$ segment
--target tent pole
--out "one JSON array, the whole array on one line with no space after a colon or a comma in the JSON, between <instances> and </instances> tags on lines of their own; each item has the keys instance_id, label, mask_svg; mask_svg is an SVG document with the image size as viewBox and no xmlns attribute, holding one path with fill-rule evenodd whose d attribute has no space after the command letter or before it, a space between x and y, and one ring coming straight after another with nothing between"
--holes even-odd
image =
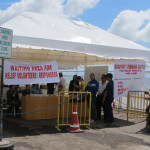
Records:
<instances>
[{"instance_id":1,"label":"tent pole","mask_svg":"<svg viewBox=\"0 0 150 150\"><path fill-rule=\"evenodd\" d=\"M85 59L84 72L84 80L86 84L87 84L85 80L85 72L87 65L87 55L85 55ZM88 81L87 80L87 82L88 82Z\"/></svg>"},{"instance_id":2,"label":"tent pole","mask_svg":"<svg viewBox=\"0 0 150 150\"><path fill-rule=\"evenodd\" d=\"M2 141L3 129L3 108L2 110L3 106L3 74L4 62L4 58L2 58L1 71L1 84L0 97L0 141Z\"/></svg>"}]
</instances>

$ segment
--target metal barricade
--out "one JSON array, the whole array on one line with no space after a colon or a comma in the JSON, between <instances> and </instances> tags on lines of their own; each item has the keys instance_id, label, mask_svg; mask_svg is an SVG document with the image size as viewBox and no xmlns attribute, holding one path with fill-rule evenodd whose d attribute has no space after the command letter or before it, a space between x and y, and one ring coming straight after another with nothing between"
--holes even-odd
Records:
<instances>
[{"instance_id":1,"label":"metal barricade","mask_svg":"<svg viewBox=\"0 0 150 150\"><path fill-rule=\"evenodd\" d=\"M127 119L128 121L129 117L134 118L144 118L148 115L145 112L145 111L147 107L150 103L150 102L146 97L145 91L129 91L127 97Z\"/></svg>"},{"instance_id":2,"label":"metal barricade","mask_svg":"<svg viewBox=\"0 0 150 150\"><path fill-rule=\"evenodd\" d=\"M122 108L122 97L120 98L116 98L114 99L114 103L115 107L114 105L113 109L118 112L119 115L119 113Z\"/></svg>"},{"instance_id":3,"label":"metal barricade","mask_svg":"<svg viewBox=\"0 0 150 150\"><path fill-rule=\"evenodd\" d=\"M89 92L65 92L61 91L59 94L58 101L58 110L57 125L56 127L59 132L60 130L60 126L69 126L70 124L73 110L73 106L76 105L77 107L78 114L79 120L79 125L82 126L87 126L85 127L90 128L91 109L91 93Z\"/></svg>"}]
</instances>

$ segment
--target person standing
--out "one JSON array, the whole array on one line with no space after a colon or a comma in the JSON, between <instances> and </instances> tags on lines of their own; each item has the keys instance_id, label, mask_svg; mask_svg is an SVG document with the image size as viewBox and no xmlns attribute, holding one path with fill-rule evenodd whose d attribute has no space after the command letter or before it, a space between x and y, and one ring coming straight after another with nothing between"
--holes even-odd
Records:
<instances>
[{"instance_id":1,"label":"person standing","mask_svg":"<svg viewBox=\"0 0 150 150\"><path fill-rule=\"evenodd\" d=\"M70 81L69 87L69 91L78 91L80 90L76 87L79 86L79 82L77 80L77 75L74 75L73 78L74 79Z\"/></svg>"},{"instance_id":2,"label":"person standing","mask_svg":"<svg viewBox=\"0 0 150 150\"><path fill-rule=\"evenodd\" d=\"M79 90L80 92L84 92L85 88L85 84L84 79L83 81L80 75L79 77L78 75L77 80L79 83L79 87L77 84L76 86Z\"/></svg>"},{"instance_id":3,"label":"person standing","mask_svg":"<svg viewBox=\"0 0 150 150\"><path fill-rule=\"evenodd\" d=\"M109 121L107 122L112 123L114 120L112 108L112 103L114 99L114 91L113 93L114 88L114 84L113 79L112 81L113 75L110 73L108 73L107 76L107 80L109 81L106 87L103 98L104 110L104 120L105 122Z\"/></svg>"},{"instance_id":4,"label":"person standing","mask_svg":"<svg viewBox=\"0 0 150 150\"><path fill-rule=\"evenodd\" d=\"M96 107L97 115L97 119L101 119L101 107L103 107L103 112L104 110L104 106L102 102L103 100L104 92L106 88L106 86L108 82L106 79L106 75L102 75L101 78L101 82L100 80L99 85L98 94L96 98Z\"/></svg>"},{"instance_id":5,"label":"person standing","mask_svg":"<svg viewBox=\"0 0 150 150\"><path fill-rule=\"evenodd\" d=\"M31 93L31 91L30 84L27 84L25 89L22 91L22 95L25 96L32 94Z\"/></svg>"},{"instance_id":6,"label":"person standing","mask_svg":"<svg viewBox=\"0 0 150 150\"><path fill-rule=\"evenodd\" d=\"M90 76L91 81L89 81L85 89L85 91L91 92L92 97L91 106L91 120L92 118L91 123L95 123L96 119L96 107L95 103L96 99L96 94L98 90L99 86L99 84L97 80L95 78L95 74L93 73L91 73ZM87 98L88 105L89 107L89 94Z\"/></svg>"},{"instance_id":7,"label":"person standing","mask_svg":"<svg viewBox=\"0 0 150 150\"><path fill-rule=\"evenodd\" d=\"M19 98L18 91L16 90L16 86L14 85L10 85L9 90L7 92L7 103L9 107L8 108L8 113L13 113L15 108L15 112L18 113L19 113L19 109L21 105L21 102Z\"/></svg>"},{"instance_id":8,"label":"person standing","mask_svg":"<svg viewBox=\"0 0 150 150\"><path fill-rule=\"evenodd\" d=\"M61 85L63 86L62 91L65 91L66 80L64 78L62 73L60 71L59 75L60 81L58 84L58 86Z\"/></svg>"}]
</instances>

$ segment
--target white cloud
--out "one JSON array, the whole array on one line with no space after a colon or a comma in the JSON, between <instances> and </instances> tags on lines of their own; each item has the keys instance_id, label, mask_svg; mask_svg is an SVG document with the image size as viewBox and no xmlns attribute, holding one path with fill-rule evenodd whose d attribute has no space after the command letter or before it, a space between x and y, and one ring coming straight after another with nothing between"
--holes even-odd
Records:
<instances>
[{"instance_id":1,"label":"white cloud","mask_svg":"<svg viewBox=\"0 0 150 150\"><path fill-rule=\"evenodd\" d=\"M0 8L0 24L2 24L14 16L19 14L24 11L29 11L43 13L49 15L55 15L63 17L74 17L83 13L83 11L89 8L91 8L95 6L100 0L22 0L19 2L13 3L8 9L4 10L1 10Z\"/></svg>"},{"instance_id":2,"label":"white cloud","mask_svg":"<svg viewBox=\"0 0 150 150\"><path fill-rule=\"evenodd\" d=\"M125 10L121 12L120 13L114 20L109 30L107 30L113 33L128 39L136 41L149 42L150 42L150 9L143 11L138 11L140 12L129 10Z\"/></svg>"},{"instance_id":3,"label":"white cloud","mask_svg":"<svg viewBox=\"0 0 150 150\"><path fill-rule=\"evenodd\" d=\"M65 14L66 12L67 16L74 17L77 15L82 14L85 9L92 8L101 0L67 0L67 2L65 8Z\"/></svg>"}]
</instances>

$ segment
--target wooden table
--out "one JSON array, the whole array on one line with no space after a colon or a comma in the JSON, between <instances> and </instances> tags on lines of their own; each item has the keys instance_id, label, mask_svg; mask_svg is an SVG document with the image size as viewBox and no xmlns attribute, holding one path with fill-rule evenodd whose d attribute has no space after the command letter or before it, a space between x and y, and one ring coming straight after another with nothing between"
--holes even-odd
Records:
<instances>
[{"instance_id":1,"label":"wooden table","mask_svg":"<svg viewBox=\"0 0 150 150\"><path fill-rule=\"evenodd\" d=\"M58 104L58 96L49 96L37 95L35 96L23 96L21 100L22 113L27 112L37 111L38 110L50 107ZM22 118L27 120L44 119L48 119L57 118L58 108L59 107L55 107L55 108L50 109L34 113L24 114L23 113Z\"/></svg>"}]
</instances>

